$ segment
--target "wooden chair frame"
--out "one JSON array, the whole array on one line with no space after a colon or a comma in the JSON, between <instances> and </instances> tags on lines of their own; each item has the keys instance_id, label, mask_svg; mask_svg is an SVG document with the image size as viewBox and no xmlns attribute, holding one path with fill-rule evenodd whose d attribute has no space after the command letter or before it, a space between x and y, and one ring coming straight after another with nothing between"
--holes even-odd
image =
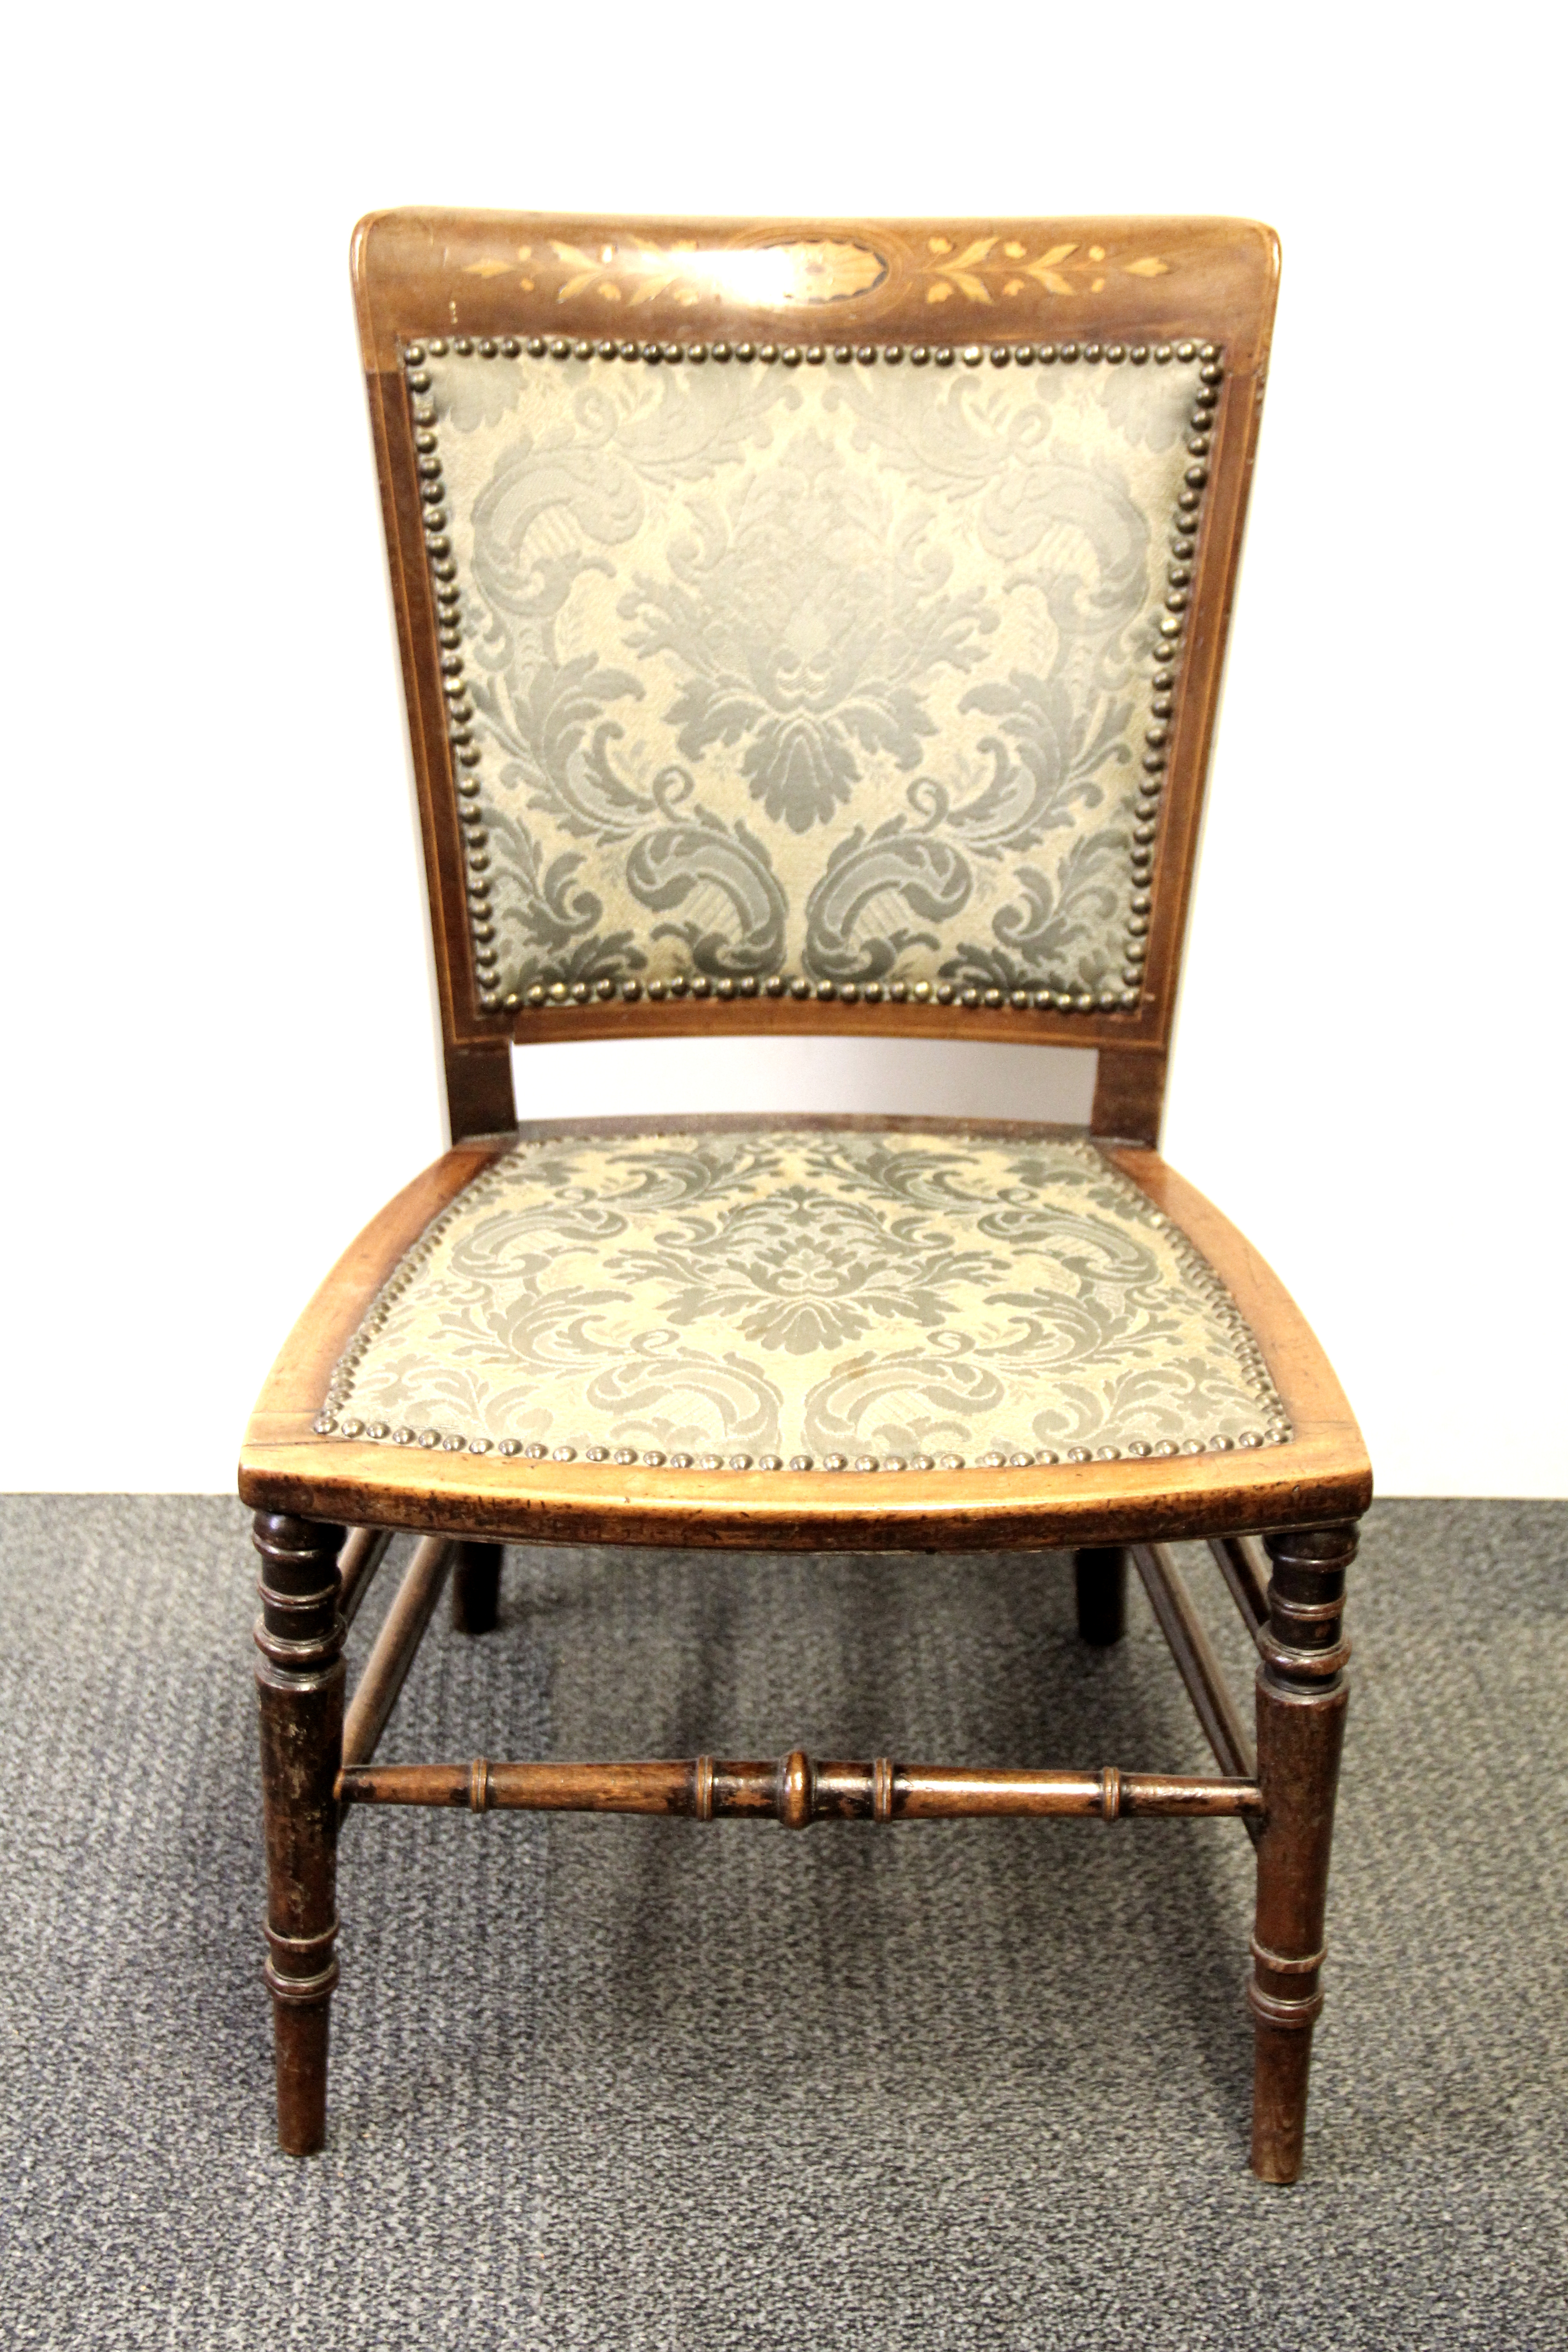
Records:
<instances>
[{"instance_id":1,"label":"wooden chair frame","mask_svg":"<svg viewBox=\"0 0 1568 2352\"><path fill-rule=\"evenodd\" d=\"M280 2146L304 2155L323 2145L339 1829L351 1807L377 1803L765 1816L797 1828L822 1815L898 1821L977 1814L1236 1814L1257 1844L1258 1901L1249 1996L1257 2042L1252 2165L1264 2180L1294 2180L1301 2152L1345 1693L1342 1599L1372 1475L1347 1401L1299 1310L1241 1236L1156 1150L1179 964L1274 307L1279 257L1271 232L1247 221L1154 219L960 223L669 223L406 211L372 216L356 231L353 266L420 804L443 1032L452 1148L374 1220L323 1283L282 1351L247 1431L238 1478L264 1562L258 1639L268 1877L267 1980L274 2000ZM974 991L919 1005L857 994L647 997L585 985L534 1005L485 1003L464 908L463 857L407 380L422 338L546 339L558 349L601 338L635 310L637 337L676 358L700 339L767 348L931 343L974 359L1005 333L1093 363L1124 346L1200 345L1214 388L1200 538L1154 866L1147 972L1136 1009L1043 1010ZM1290 1443L1261 1451L868 1479L828 1472L682 1474L582 1461L520 1465L463 1453L322 1439L315 1428L331 1370L382 1283L432 1218L515 1139L567 1130L517 1119L510 1071L514 1041L733 1031L945 1035L1095 1047L1100 1062L1089 1131L1113 1163L1203 1252L1251 1326L1294 1430ZM1135 1563L1220 1770L1214 1779L1123 1769L979 1771L896 1761L724 1760L377 1766L376 1744L449 1574L457 1625L476 1633L494 1624L502 1547L510 1540L775 1549L1074 1549L1080 1632L1096 1643L1121 1634L1128 1559ZM1259 1654L1255 1744L1226 1686L1168 1544L1206 1538ZM424 1536L346 1712L343 1635L396 1528ZM785 257L768 299L742 257ZM964 1122L958 1133L1030 1136L1041 1129ZM657 1122L597 1121L569 1131L632 1132Z\"/></svg>"}]
</instances>

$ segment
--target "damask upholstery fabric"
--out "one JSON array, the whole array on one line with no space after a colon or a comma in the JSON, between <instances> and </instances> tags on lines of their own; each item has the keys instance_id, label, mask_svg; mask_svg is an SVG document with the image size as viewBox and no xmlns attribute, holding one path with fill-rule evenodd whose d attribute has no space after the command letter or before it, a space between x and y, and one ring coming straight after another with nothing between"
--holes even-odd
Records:
<instances>
[{"instance_id":1,"label":"damask upholstery fabric","mask_svg":"<svg viewBox=\"0 0 1568 2352\"><path fill-rule=\"evenodd\" d=\"M1191 459L1184 444L1197 380L1191 362L1036 366L646 365L612 359L460 354L443 342L421 355L415 410L444 579L458 600L446 656L486 1002L551 983L691 977L960 984L1121 993L1138 981L1147 907L1132 853L1146 756L1167 594L1168 530Z\"/></svg>"},{"instance_id":2,"label":"damask upholstery fabric","mask_svg":"<svg viewBox=\"0 0 1568 2352\"><path fill-rule=\"evenodd\" d=\"M389 1280L337 1369L317 1427L323 1433L530 1457L609 1459L666 1466L924 1468L1173 1454L1284 1442L1290 1430L1255 1341L1217 1277L1180 1232L1087 1140L976 1139L911 1129L742 1129L520 1141L437 1217Z\"/></svg>"}]
</instances>

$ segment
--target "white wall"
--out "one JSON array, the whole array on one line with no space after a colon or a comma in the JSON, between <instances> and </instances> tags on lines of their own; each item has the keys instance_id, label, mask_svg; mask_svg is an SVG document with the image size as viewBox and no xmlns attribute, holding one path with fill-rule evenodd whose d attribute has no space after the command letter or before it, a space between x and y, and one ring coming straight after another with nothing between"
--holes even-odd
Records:
<instances>
[{"instance_id":1,"label":"white wall","mask_svg":"<svg viewBox=\"0 0 1568 2352\"><path fill-rule=\"evenodd\" d=\"M35 9L13 41L7 128L7 779L5 1367L0 1486L220 1489L251 1397L294 1312L350 1233L440 1144L420 889L345 270L348 230L362 210L397 201L729 212L1233 211L1272 219L1287 253L1279 332L1171 1093L1168 1154L1247 1227L1312 1316L1359 1405L1384 1492L1524 1495L1563 1491L1560 923L1563 358L1557 37L1543 11L1239 6L724 7L431 8ZM1015 1048L956 1080L951 1053L750 1044L732 1057L671 1045L654 1086L663 1105L839 1103L1018 1110ZM521 1091L530 1109L615 1108L623 1078L613 1047L539 1049Z\"/></svg>"}]
</instances>

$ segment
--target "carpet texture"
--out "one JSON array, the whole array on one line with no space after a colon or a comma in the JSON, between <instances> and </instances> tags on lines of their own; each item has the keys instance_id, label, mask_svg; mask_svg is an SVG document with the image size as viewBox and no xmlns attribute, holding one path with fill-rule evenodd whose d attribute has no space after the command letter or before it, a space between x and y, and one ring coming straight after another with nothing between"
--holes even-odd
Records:
<instances>
[{"instance_id":1,"label":"carpet texture","mask_svg":"<svg viewBox=\"0 0 1568 2352\"><path fill-rule=\"evenodd\" d=\"M1568 1505L1391 1503L1374 1507L1352 1586L1353 1690L1305 2179L1266 2190L1246 2171L1250 2036L1243 1999L1251 1851L1236 1823L820 1824L796 1838L766 1825L370 1813L346 1834L330 2147L303 2165L273 2151L248 1636L254 1568L243 1514L226 1499L145 1497L0 1501L0 1760L8 1813L0 1881L5 2095L0 2104L0 2341L8 2347L523 2347L523 2352L921 2352L1568 2346L1568 2041L1561 2030L1568 1853ZM559 1549L509 1553L500 1631L476 1642L434 1628L384 1745L384 1758L891 1752L913 1760L1206 1768L1203 1748L1141 1596L1118 1651L1080 1650L1063 1559L774 1558ZM1215 1578L1193 1560L1209 1622L1245 1687L1248 1649ZM353 1633L361 1657L395 1581L392 1563Z\"/></svg>"}]
</instances>

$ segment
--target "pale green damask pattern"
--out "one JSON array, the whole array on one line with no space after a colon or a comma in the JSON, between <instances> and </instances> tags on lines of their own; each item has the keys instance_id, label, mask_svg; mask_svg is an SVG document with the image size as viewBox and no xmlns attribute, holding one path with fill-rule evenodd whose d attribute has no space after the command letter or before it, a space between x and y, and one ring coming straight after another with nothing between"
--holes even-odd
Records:
<instances>
[{"instance_id":1,"label":"pale green damask pattern","mask_svg":"<svg viewBox=\"0 0 1568 2352\"><path fill-rule=\"evenodd\" d=\"M1206 1450L1283 1441L1289 1430L1252 1337L1213 1272L1175 1228L1089 1143L1075 1139L976 1140L919 1130L748 1129L520 1143L458 1196L401 1264L338 1368L318 1428L396 1443L671 1465L905 1467Z\"/></svg>"},{"instance_id":2,"label":"pale green damask pattern","mask_svg":"<svg viewBox=\"0 0 1568 2352\"><path fill-rule=\"evenodd\" d=\"M497 995L552 982L708 975L1121 990L1134 892L1130 859L1171 519L1182 481L1194 372L1188 364L1008 368L643 363L458 354L427 357L430 484L460 595L461 641L448 660L464 793L483 821L481 860Z\"/></svg>"}]
</instances>

